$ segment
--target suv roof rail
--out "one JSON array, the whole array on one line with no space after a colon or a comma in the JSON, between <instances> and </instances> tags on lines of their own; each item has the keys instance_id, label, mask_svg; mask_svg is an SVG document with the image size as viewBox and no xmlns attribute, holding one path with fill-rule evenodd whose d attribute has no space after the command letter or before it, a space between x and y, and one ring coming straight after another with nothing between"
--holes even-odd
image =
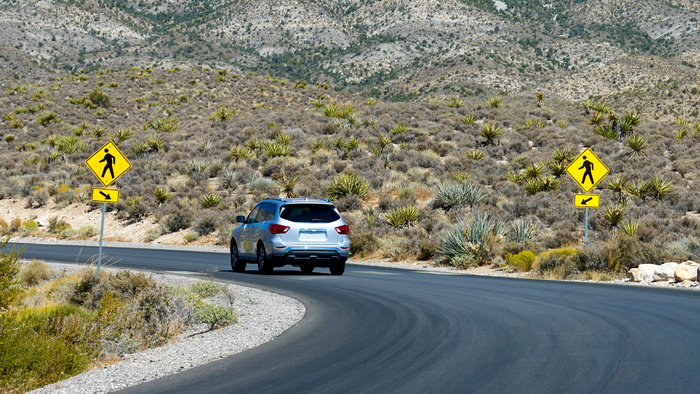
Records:
<instances>
[{"instance_id":1,"label":"suv roof rail","mask_svg":"<svg viewBox=\"0 0 700 394\"><path fill-rule=\"evenodd\" d=\"M270 200L285 201L281 198L276 196L271 196L264 199Z\"/></svg>"}]
</instances>

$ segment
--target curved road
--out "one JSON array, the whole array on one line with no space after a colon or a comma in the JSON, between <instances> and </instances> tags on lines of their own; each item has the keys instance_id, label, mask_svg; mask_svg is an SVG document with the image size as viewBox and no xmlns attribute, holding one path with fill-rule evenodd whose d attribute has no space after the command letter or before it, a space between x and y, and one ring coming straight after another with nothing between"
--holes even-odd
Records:
<instances>
[{"instance_id":1,"label":"curved road","mask_svg":"<svg viewBox=\"0 0 700 394\"><path fill-rule=\"evenodd\" d=\"M307 393L326 392L341 393L554 392L560 393L623 392L697 392L700 385L700 343L700 292L681 290L439 274L394 269L349 265L343 277L330 276L324 268L312 275L303 275L293 268L276 270L272 276L257 275L250 264L247 273L232 273L226 254L104 247L107 258L120 267L182 272L212 272L217 279L271 290L297 298L307 306L307 317L275 340L254 349L185 372L124 390L125 393ZM92 247L29 245L21 257L81 263L98 252Z\"/></svg>"}]
</instances>

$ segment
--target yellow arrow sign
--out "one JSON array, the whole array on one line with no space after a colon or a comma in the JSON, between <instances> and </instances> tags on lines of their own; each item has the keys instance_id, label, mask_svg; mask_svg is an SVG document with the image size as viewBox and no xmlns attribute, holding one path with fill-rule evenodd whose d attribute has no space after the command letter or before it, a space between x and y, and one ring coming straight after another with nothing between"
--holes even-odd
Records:
<instances>
[{"instance_id":1,"label":"yellow arrow sign","mask_svg":"<svg viewBox=\"0 0 700 394\"><path fill-rule=\"evenodd\" d=\"M576 194L574 200L574 207L591 208L598 208L600 205L600 196L598 195Z\"/></svg>"},{"instance_id":2,"label":"yellow arrow sign","mask_svg":"<svg viewBox=\"0 0 700 394\"><path fill-rule=\"evenodd\" d=\"M566 168L566 171L585 192L589 192L598 183L611 171L608 168L591 150L587 148Z\"/></svg>"},{"instance_id":3,"label":"yellow arrow sign","mask_svg":"<svg viewBox=\"0 0 700 394\"><path fill-rule=\"evenodd\" d=\"M92 193L92 201L96 202L100 202L117 203L119 198L119 189L93 188Z\"/></svg>"},{"instance_id":4,"label":"yellow arrow sign","mask_svg":"<svg viewBox=\"0 0 700 394\"><path fill-rule=\"evenodd\" d=\"M85 161L86 164L104 186L108 186L115 182L118 178L131 168L131 164L113 142L111 140L92 155Z\"/></svg>"}]
</instances>

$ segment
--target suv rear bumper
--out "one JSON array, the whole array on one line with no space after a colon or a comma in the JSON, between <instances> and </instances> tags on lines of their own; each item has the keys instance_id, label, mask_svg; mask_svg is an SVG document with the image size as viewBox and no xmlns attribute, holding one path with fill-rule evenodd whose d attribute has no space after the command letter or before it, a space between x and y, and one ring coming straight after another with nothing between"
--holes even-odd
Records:
<instances>
[{"instance_id":1,"label":"suv rear bumper","mask_svg":"<svg viewBox=\"0 0 700 394\"><path fill-rule=\"evenodd\" d=\"M339 249L301 249L287 248L284 252L272 253L268 255L269 260L276 266L282 266L288 264L296 265L299 264L311 264L320 267L327 267L332 264L340 262L345 262L348 258L348 251Z\"/></svg>"}]
</instances>

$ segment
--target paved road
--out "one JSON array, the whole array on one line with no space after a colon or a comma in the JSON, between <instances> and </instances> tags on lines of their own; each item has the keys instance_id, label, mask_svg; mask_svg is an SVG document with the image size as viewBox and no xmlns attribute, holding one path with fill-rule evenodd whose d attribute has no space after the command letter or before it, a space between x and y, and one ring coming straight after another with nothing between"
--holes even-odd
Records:
<instances>
[{"instance_id":1,"label":"paved road","mask_svg":"<svg viewBox=\"0 0 700 394\"><path fill-rule=\"evenodd\" d=\"M543 393L697 392L700 385L700 344L700 292L680 290L438 274L353 265L341 277L330 276L325 269L312 275L303 275L291 267L269 276L257 275L250 264L247 273L232 273L225 254L133 249L104 248L106 254L121 267L183 272L212 272L217 279L271 290L298 298L307 306L307 316L277 339L252 350L166 378L127 389L124 393L379 393L532 392ZM28 245L22 257L81 263L96 254L96 248Z\"/></svg>"}]
</instances>

